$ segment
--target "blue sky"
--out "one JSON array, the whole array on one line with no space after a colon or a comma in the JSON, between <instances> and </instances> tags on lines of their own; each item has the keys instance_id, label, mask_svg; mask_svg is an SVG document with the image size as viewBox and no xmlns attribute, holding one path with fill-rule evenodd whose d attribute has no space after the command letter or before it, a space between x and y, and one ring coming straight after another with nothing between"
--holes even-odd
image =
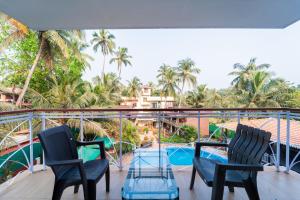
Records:
<instances>
[{"instance_id":1,"label":"blue sky","mask_svg":"<svg viewBox=\"0 0 300 200\"><path fill-rule=\"evenodd\" d=\"M178 60L188 57L195 61L196 65L202 70L198 77L198 83L205 84L211 88L224 88L229 86L232 79L228 74L233 68L233 64L239 62L246 65L251 57L257 57L257 64L266 63L272 64L270 70L274 72L275 76L279 76L295 84L300 84L300 22L283 29L158 29L126 30L109 30L116 38L116 46L127 47L132 58L132 62L133 66L124 67L122 71L122 82L126 83L126 81L137 75L145 84L149 81L156 82L157 71L160 65L166 63L176 67ZM101 52L95 53L91 47L85 50L96 59L91 64L91 69L87 69L84 75L84 80L91 80L92 77L101 73L102 61L102 56ZM117 65L110 65L107 63L105 71L117 72ZM87 40L90 41L93 30L87 30Z\"/></svg>"}]
</instances>

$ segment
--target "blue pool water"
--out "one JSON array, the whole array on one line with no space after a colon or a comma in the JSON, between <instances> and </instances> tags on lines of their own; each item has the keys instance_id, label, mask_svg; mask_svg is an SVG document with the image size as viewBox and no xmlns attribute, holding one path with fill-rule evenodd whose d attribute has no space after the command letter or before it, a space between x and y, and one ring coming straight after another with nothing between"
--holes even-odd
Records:
<instances>
[{"instance_id":1,"label":"blue pool water","mask_svg":"<svg viewBox=\"0 0 300 200\"><path fill-rule=\"evenodd\" d=\"M194 156L194 148L184 147L178 148L180 147L168 147L170 148L166 148L169 158L171 164L174 165L192 165L192 160ZM206 151L201 150L201 157L209 158L215 160L217 160L222 163L226 163L227 161L227 159L215 154L212 154Z\"/></svg>"}]
</instances>

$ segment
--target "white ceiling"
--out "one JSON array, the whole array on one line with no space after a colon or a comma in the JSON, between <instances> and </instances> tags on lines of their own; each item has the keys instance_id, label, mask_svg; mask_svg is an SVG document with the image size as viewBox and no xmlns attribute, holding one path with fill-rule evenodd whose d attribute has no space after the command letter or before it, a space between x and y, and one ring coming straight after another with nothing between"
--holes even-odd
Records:
<instances>
[{"instance_id":1,"label":"white ceiling","mask_svg":"<svg viewBox=\"0 0 300 200\"><path fill-rule=\"evenodd\" d=\"M136 29L145 28L284 28L300 19L300 0L0 0L0 10L26 24L33 29L41 30L56 29L72 29L125 28Z\"/></svg>"}]
</instances>

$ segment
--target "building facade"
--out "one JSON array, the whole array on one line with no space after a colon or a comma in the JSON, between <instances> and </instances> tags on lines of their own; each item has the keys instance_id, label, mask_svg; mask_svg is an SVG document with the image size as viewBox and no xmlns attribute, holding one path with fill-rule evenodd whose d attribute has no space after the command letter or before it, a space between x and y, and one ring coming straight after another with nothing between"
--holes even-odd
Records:
<instances>
[{"instance_id":1,"label":"building facade","mask_svg":"<svg viewBox=\"0 0 300 200\"><path fill-rule=\"evenodd\" d=\"M152 88L146 85L142 87L142 88L139 96L135 97L122 97L122 100L120 104L121 106L125 106L129 108L145 109L156 108L170 108L174 107L175 103L175 101L174 97L168 96L167 97L161 96L152 96Z\"/></svg>"}]
</instances>

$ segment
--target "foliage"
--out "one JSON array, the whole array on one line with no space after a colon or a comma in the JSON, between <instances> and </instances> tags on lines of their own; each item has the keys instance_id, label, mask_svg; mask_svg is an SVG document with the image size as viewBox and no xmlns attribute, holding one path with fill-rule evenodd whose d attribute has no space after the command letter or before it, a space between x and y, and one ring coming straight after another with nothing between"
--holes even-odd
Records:
<instances>
[{"instance_id":1,"label":"foliage","mask_svg":"<svg viewBox=\"0 0 300 200\"><path fill-rule=\"evenodd\" d=\"M122 147L122 152L125 153L130 152L134 150L134 146L139 147L141 143L137 128L131 121L122 119L122 142L123 140ZM119 151L120 145L119 147L119 143L116 147L117 151Z\"/></svg>"},{"instance_id":2,"label":"foliage","mask_svg":"<svg viewBox=\"0 0 300 200\"><path fill-rule=\"evenodd\" d=\"M181 82L182 86L181 90L180 91L182 95L184 88L186 83L187 84L191 87L195 87L197 83L197 79L196 75L200 73L200 69L196 67L194 61L193 61L189 58L185 59L178 62L178 67L176 68L178 75L179 81ZM182 98L182 96L180 96L179 99L179 107L181 106Z\"/></svg>"},{"instance_id":3,"label":"foliage","mask_svg":"<svg viewBox=\"0 0 300 200\"><path fill-rule=\"evenodd\" d=\"M157 74L158 82L161 86L161 91L163 96L171 96L175 97L177 92L175 91L179 90L178 83L178 79L179 81L178 75L175 69L168 65L161 65L159 69L159 73L158 76Z\"/></svg>"},{"instance_id":4,"label":"foliage","mask_svg":"<svg viewBox=\"0 0 300 200\"><path fill-rule=\"evenodd\" d=\"M93 39L91 40L91 44L94 44L93 48L96 53L100 47L103 57L102 76L104 75L104 71L105 65L106 57L108 54L112 54L115 48L115 41L114 43L115 36L108 31L103 29L98 32L100 33L94 32L93 37Z\"/></svg>"},{"instance_id":5,"label":"foliage","mask_svg":"<svg viewBox=\"0 0 300 200\"><path fill-rule=\"evenodd\" d=\"M196 140L198 136L197 131L197 129L191 126L185 125L184 125L180 127L180 131L175 135L171 135L167 137L161 136L161 141L164 142L181 143L188 143L192 142Z\"/></svg>"},{"instance_id":6,"label":"foliage","mask_svg":"<svg viewBox=\"0 0 300 200\"><path fill-rule=\"evenodd\" d=\"M207 94L207 90L206 85L200 85L193 91L189 91L187 94L186 100L187 104L195 108L199 108L204 107L205 103L205 99Z\"/></svg>"},{"instance_id":7,"label":"foliage","mask_svg":"<svg viewBox=\"0 0 300 200\"><path fill-rule=\"evenodd\" d=\"M140 93L142 84L139 78L135 76L136 77L134 77L129 81L128 82L128 86L127 90L129 98L130 97L137 97L139 94Z\"/></svg>"},{"instance_id":8,"label":"foliage","mask_svg":"<svg viewBox=\"0 0 300 200\"><path fill-rule=\"evenodd\" d=\"M60 76L56 77L55 76L51 77L51 89L43 94L33 90L30 90L30 95L28 95L28 98L32 103L34 107L43 108L85 108L90 106L92 102L97 98L93 92L92 94L92 88L90 84L81 80L68 75L68 72L73 73L70 71L65 72L64 76Z\"/></svg>"},{"instance_id":9,"label":"foliage","mask_svg":"<svg viewBox=\"0 0 300 200\"><path fill-rule=\"evenodd\" d=\"M116 63L117 65L117 66L119 73L119 77L121 76L121 72L123 64L126 68L127 65L131 66L132 65L130 59L131 61L132 56L128 55L128 49L123 47L118 47L118 49L115 53L114 51L114 57L110 60L110 64L112 63Z\"/></svg>"},{"instance_id":10,"label":"foliage","mask_svg":"<svg viewBox=\"0 0 300 200\"><path fill-rule=\"evenodd\" d=\"M93 79L94 85L93 92L96 96L96 100L94 104L94 106L106 107L109 106L117 105L118 103L121 99L121 95L122 85L120 82L120 78L114 73L107 73L109 74L104 74L101 78L98 76Z\"/></svg>"}]
</instances>

